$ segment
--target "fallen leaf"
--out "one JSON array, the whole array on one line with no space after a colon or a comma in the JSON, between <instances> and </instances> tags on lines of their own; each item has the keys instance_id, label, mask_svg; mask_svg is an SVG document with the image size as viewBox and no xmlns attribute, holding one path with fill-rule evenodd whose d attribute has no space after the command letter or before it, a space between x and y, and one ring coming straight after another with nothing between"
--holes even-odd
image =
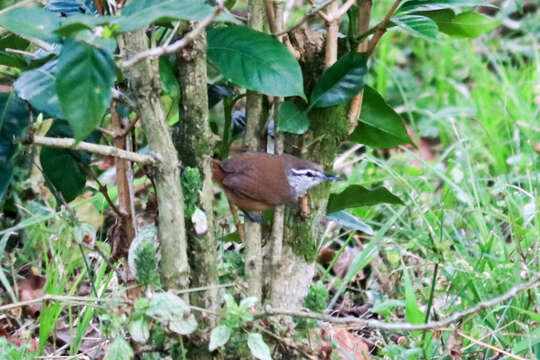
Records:
<instances>
[{"instance_id":1,"label":"fallen leaf","mask_svg":"<svg viewBox=\"0 0 540 360\"><path fill-rule=\"evenodd\" d=\"M337 350L337 354L340 359L347 360L355 359L358 360L366 360L370 358L368 356L369 352L369 348L365 341L361 337L351 333L345 329L335 329L332 337L338 343Z\"/></svg>"},{"instance_id":2,"label":"fallen leaf","mask_svg":"<svg viewBox=\"0 0 540 360\"><path fill-rule=\"evenodd\" d=\"M447 343L448 352L452 360L460 360L463 358L462 355L462 344L460 340L458 338L458 331L453 331Z\"/></svg>"},{"instance_id":3,"label":"fallen leaf","mask_svg":"<svg viewBox=\"0 0 540 360\"><path fill-rule=\"evenodd\" d=\"M17 285L19 292L19 297L20 301L27 301L36 299L42 296L42 289L45 284L46 280L45 278L37 275L31 275L29 278L19 281ZM40 302L35 304L29 305L24 307L24 313L35 318L39 316L41 310L41 306Z\"/></svg>"}]
</instances>

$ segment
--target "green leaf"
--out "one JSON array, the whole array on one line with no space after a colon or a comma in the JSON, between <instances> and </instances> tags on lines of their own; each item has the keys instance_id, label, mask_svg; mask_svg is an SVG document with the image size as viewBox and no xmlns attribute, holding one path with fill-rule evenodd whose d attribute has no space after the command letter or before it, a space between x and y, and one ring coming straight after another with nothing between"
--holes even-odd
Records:
<instances>
[{"instance_id":1,"label":"green leaf","mask_svg":"<svg viewBox=\"0 0 540 360\"><path fill-rule=\"evenodd\" d=\"M155 318L158 320L164 320L166 321L174 319L175 317L182 316L186 313L189 313L189 306L178 296L168 292L161 293L156 293L151 300L148 308L146 312L147 315Z\"/></svg>"},{"instance_id":2,"label":"green leaf","mask_svg":"<svg viewBox=\"0 0 540 360\"><path fill-rule=\"evenodd\" d=\"M149 323L147 319L143 316L138 316L137 318L131 321L128 326L128 330L132 338L135 342L144 343L149 339Z\"/></svg>"},{"instance_id":3,"label":"green leaf","mask_svg":"<svg viewBox=\"0 0 540 360\"><path fill-rule=\"evenodd\" d=\"M250 350L253 356L258 359L265 360L272 360L270 349L263 339L261 334L257 333L249 333L247 342Z\"/></svg>"},{"instance_id":4,"label":"green leaf","mask_svg":"<svg viewBox=\"0 0 540 360\"><path fill-rule=\"evenodd\" d=\"M86 181L86 175L83 168L75 157L73 151L48 147L43 147L40 153L40 162L47 179L51 182L55 189L61 193L65 201L69 202L76 198L83 191Z\"/></svg>"},{"instance_id":5,"label":"green leaf","mask_svg":"<svg viewBox=\"0 0 540 360\"><path fill-rule=\"evenodd\" d=\"M351 52L341 58L329 68L325 70L315 85L311 94L309 108L316 107L327 107L348 102L358 94L364 86L367 69L366 57L363 53Z\"/></svg>"},{"instance_id":6,"label":"green leaf","mask_svg":"<svg viewBox=\"0 0 540 360\"><path fill-rule=\"evenodd\" d=\"M67 202L71 201L81 193L84 188L86 181L86 173L85 168L90 164L91 156L86 152L55 148L43 147L40 153L40 162L47 180L51 182L55 189L60 192ZM47 133L47 136L54 137L72 137L73 133L68 123L64 120L55 120ZM97 142L99 139L99 133L95 132L85 140L91 142Z\"/></svg>"},{"instance_id":7,"label":"green leaf","mask_svg":"<svg viewBox=\"0 0 540 360\"><path fill-rule=\"evenodd\" d=\"M170 330L178 334L183 335L188 335L194 332L197 328L198 324L194 315L190 313L187 317L181 316L183 317L177 317L174 319L169 321L168 326Z\"/></svg>"},{"instance_id":8,"label":"green leaf","mask_svg":"<svg viewBox=\"0 0 540 360\"><path fill-rule=\"evenodd\" d=\"M380 187L370 190L360 185L351 185L339 194L331 194L329 200L327 208L327 213L334 213L341 210L365 206L370 206L382 203L405 205L398 197L394 195L384 187Z\"/></svg>"},{"instance_id":9,"label":"green leaf","mask_svg":"<svg viewBox=\"0 0 540 360\"><path fill-rule=\"evenodd\" d=\"M17 150L17 145L12 141L21 137L28 126L30 115L27 104L13 93L0 93L0 201L2 200L12 179L13 173L13 167L11 161Z\"/></svg>"},{"instance_id":10,"label":"green leaf","mask_svg":"<svg viewBox=\"0 0 540 360\"><path fill-rule=\"evenodd\" d=\"M212 330L210 340L209 347L209 351L213 351L219 347L224 346L228 341L232 333L232 329L225 325L219 325Z\"/></svg>"},{"instance_id":11,"label":"green leaf","mask_svg":"<svg viewBox=\"0 0 540 360\"><path fill-rule=\"evenodd\" d=\"M419 309L416 298L413 286L407 268L404 272L405 300L405 304L406 316L409 323L414 324L420 324L424 323L425 319L425 314Z\"/></svg>"},{"instance_id":12,"label":"green leaf","mask_svg":"<svg viewBox=\"0 0 540 360\"><path fill-rule=\"evenodd\" d=\"M189 314L189 306L179 297L171 293L166 292L155 294L151 300L148 308L146 314L167 325L171 331L175 332L182 335L186 335L192 333L197 327L197 322L193 314Z\"/></svg>"},{"instance_id":13,"label":"green leaf","mask_svg":"<svg viewBox=\"0 0 540 360\"><path fill-rule=\"evenodd\" d=\"M171 63L170 58L166 56L159 57L159 70L162 87L164 92L172 97L176 98L179 97L180 92L180 88L178 82L177 77L174 72L173 64Z\"/></svg>"},{"instance_id":14,"label":"green leaf","mask_svg":"<svg viewBox=\"0 0 540 360\"><path fill-rule=\"evenodd\" d=\"M56 90L64 113L73 130L76 139L81 140L91 133L99 124L111 101L111 88L114 82L115 74L114 69L115 63L110 53L97 49L87 44L68 40L63 47L59 59L56 83Z\"/></svg>"},{"instance_id":15,"label":"green leaf","mask_svg":"<svg viewBox=\"0 0 540 360\"><path fill-rule=\"evenodd\" d=\"M118 336L111 342L109 346L105 355L104 360L129 360L134 358L134 353L131 347L127 341L122 337Z\"/></svg>"},{"instance_id":16,"label":"green leaf","mask_svg":"<svg viewBox=\"0 0 540 360\"><path fill-rule=\"evenodd\" d=\"M533 331L526 335L522 333L522 340L515 344L512 349L512 353L519 354L527 351L531 351L532 348L538 344L540 344L540 328L535 328Z\"/></svg>"},{"instance_id":17,"label":"green leaf","mask_svg":"<svg viewBox=\"0 0 540 360\"><path fill-rule=\"evenodd\" d=\"M64 114L60 105L56 91L55 84L58 67L58 60L52 60L37 69L24 72L19 77L14 83L14 88L22 99L26 100L37 110L44 113L47 116L60 119L64 118Z\"/></svg>"},{"instance_id":18,"label":"green leaf","mask_svg":"<svg viewBox=\"0 0 540 360\"><path fill-rule=\"evenodd\" d=\"M421 11L429 11L450 8L468 7L477 6L488 6L495 7L495 5L489 3L484 0L439 0L435 1L431 0L407 0L402 3L397 12L398 13L405 13Z\"/></svg>"},{"instance_id":19,"label":"green leaf","mask_svg":"<svg viewBox=\"0 0 540 360\"><path fill-rule=\"evenodd\" d=\"M277 130L282 132L286 132L296 134L303 134L308 130L309 126L309 119L306 113L300 110L294 103L289 101L286 101L281 103L278 110L277 121Z\"/></svg>"},{"instance_id":20,"label":"green leaf","mask_svg":"<svg viewBox=\"0 0 540 360\"><path fill-rule=\"evenodd\" d=\"M389 106L386 103L380 94L373 88L366 86L364 89L362 110L358 124L351 136L349 140L376 148L391 148L406 143L412 143L401 117Z\"/></svg>"},{"instance_id":21,"label":"green leaf","mask_svg":"<svg viewBox=\"0 0 540 360\"><path fill-rule=\"evenodd\" d=\"M438 27L436 23L428 17L420 15L403 15L401 16L392 18L392 22L396 25L401 29L411 35L415 37L421 38L429 41L436 40L438 32Z\"/></svg>"},{"instance_id":22,"label":"green leaf","mask_svg":"<svg viewBox=\"0 0 540 360\"><path fill-rule=\"evenodd\" d=\"M264 94L276 96L299 96L305 99L301 69L297 61L285 46L272 36L244 27L221 27L208 30L208 59L217 66L225 77L231 81L249 90L257 91Z\"/></svg>"},{"instance_id":23,"label":"green leaf","mask_svg":"<svg viewBox=\"0 0 540 360\"><path fill-rule=\"evenodd\" d=\"M350 229L363 232L368 235L373 235L374 233L372 228L368 225L356 217L347 212L342 210L342 211L335 212L327 215L327 218L333 221L340 226Z\"/></svg>"},{"instance_id":24,"label":"green leaf","mask_svg":"<svg viewBox=\"0 0 540 360\"><path fill-rule=\"evenodd\" d=\"M105 25L109 24L113 24L120 18L112 16L98 16L83 14L78 14L60 19L60 25L53 32L61 36L70 36L79 31L86 29L91 29L97 26Z\"/></svg>"},{"instance_id":25,"label":"green leaf","mask_svg":"<svg viewBox=\"0 0 540 360\"><path fill-rule=\"evenodd\" d=\"M74 230L74 237L76 242L80 244L88 243L90 239L92 243L95 241L96 237L96 231L93 225L88 223L80 222L79 222L75 225Z\"/></svg>"},{"instance_id":26,"label":"green leaf","mask_svg":"<svg viewBox=\"0 0 540 360\"><path fill-rule=\"evenodd\" d=\"M60 18L57 14L42 8L17 8L0 15L0 26L18 35L26 37L39 39L52 42L58 42L59 40L58 36L52 31L57 28L60 22Z\"/></svg>"},{"instance_id":27,"label":"green leaf","mask_svg":"<svg viewBox=\"0 0 540 360\"><path fill-rule=\"evenodd\" d=\"M501 24L501 20L494 19L488 16L474 12L465 12L455 15L452 10L446 9L447 10L431 11L422 14L427 16L437 23L440 31L450 36L458 38L474 38L479 36L494 29Z\"/></svg>"},{"instance_id":28,"label":"green leaf","mask_svg":"<svg viewBox=\"0 0 540 360\"><path fill-rule=\"evenodd\" d=\"M214 8L208 1L200 0L131 0L124 8L122 12L122 16L117 20L123 32L137 30L157 21L184 20L198 21L208 17L214 12ZM216 20L238 23L233 17L227 14L220 14Z\"/></svg>"}]
</instances>

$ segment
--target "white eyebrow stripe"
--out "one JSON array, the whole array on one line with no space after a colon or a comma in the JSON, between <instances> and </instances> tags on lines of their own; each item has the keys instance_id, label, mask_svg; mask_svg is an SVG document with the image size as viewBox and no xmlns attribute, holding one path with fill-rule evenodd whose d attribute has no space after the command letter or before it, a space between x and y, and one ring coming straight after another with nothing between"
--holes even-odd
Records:
<instances>
[{"instance_id":1,"label":"white eyebrow stripe","mask_svg":"<svg viewBox=\"0 0 540 360\"><path fill-rule=\"evenodd\" d=\"M308 169L296 169L292 168L291 171L296 175L306 175L312 172Z\"/></svg>"}]
</instances>

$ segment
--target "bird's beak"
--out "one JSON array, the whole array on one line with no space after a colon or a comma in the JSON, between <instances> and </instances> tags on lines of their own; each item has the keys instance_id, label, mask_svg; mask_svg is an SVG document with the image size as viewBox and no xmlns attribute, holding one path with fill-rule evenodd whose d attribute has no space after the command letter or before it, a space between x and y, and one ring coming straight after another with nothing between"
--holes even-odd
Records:
<instances>
[{"instance_id":1,"label":"bird's beak","mask_svg":"<svg viewBox=\"0 0 540 360\"><path fill-rule=\"evenodd\" d=\"M325 176L324 180L340 181L345 179L342 178L331 174L325 174Z\"/></svg>"}]
</instances>

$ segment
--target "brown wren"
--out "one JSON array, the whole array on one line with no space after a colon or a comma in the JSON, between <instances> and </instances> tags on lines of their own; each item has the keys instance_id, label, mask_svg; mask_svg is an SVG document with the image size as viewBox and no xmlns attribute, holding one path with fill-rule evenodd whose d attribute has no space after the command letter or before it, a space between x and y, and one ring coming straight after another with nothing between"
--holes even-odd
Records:
<instances>
[{"instance_id":1,"label":"brown wren","mask_svg":"<svg viewBox=\"0 0 540 360\"><path fill-rule=\"evenodd\" d=\"M288 154L276 155L260 152L247 152L222 161L212 159L212 166L213 179L224 191L230 202L242 210L249 220L258 222L262 221L262 217L251 212L260 212L281 205L293 203L306 194L309 189L323 181L330 180L341 180L340 178L324 172L323 166Z\"/></svg>"}]
</instances>

